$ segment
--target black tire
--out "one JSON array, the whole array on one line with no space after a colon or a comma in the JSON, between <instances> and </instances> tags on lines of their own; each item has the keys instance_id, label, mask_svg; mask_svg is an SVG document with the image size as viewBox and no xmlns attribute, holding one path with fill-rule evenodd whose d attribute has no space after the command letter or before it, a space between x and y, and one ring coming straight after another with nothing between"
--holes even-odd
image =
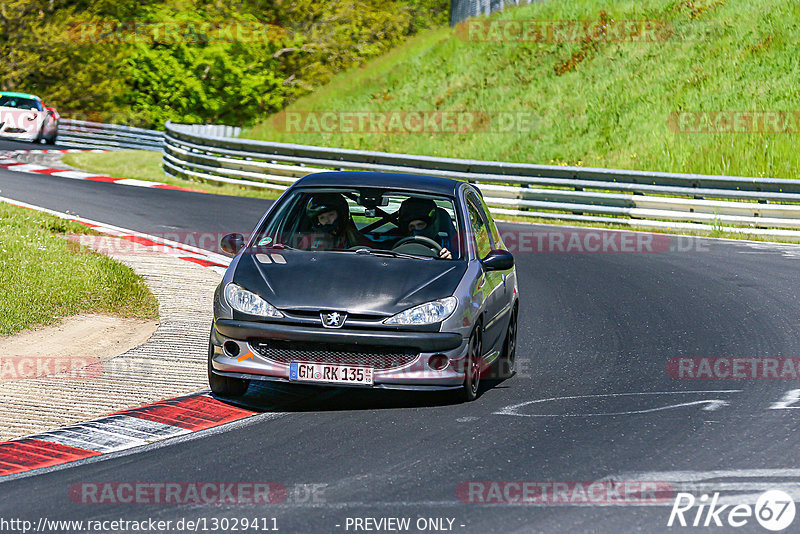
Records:
<instances>
[{"instance_id":1,"label":"black tire","mask_svg":"<svg viewBox=\"0 0 800 534\"><path fill-rule=\"evenodd\" d=\"M505 379L512 377L516 372L516 348L518 309L516 305L513 309L503 346L501 356L498 360L498 378Z\"/></svg>"},{"instance_id":2,"label":"black tire","mask_svg":"<svg viewBox=\"0 0 800 534\"><path fill-rule=\"evenodd\" d=\"M250 381L246 379L235 378L218 375L213 371L212 360L214 352L214 347L210 340L209 342L208 367L208 380L210 388L215 395L230 397L238 397L245 394L249 386Z\"/></svg>"},{"instance_id":3,"label":"black tire","mask_svg":"<svg viewBox=\"0 0 800 534\"><path fill-rule=\"evenodd\" d=\"M50 145L54 145L56 142L56 136L54 133L54 135L48 138L45 138L45 143Z\"/></svg>"},{"instance_id":4,"label":"black tire","mask_svg":"<svg viewBox=\"0 0 800 534\"><path fill-rule=\"evenodd\" d=\"M461 402L470 402L476 399L479 391L481 371L480 362L482 351L482 336L481 325L477 324L470 337L467 355L464 360L464 368L466 372L463 386L458 390L456 390L456 399Z\"/></svg>"}]
</instances>

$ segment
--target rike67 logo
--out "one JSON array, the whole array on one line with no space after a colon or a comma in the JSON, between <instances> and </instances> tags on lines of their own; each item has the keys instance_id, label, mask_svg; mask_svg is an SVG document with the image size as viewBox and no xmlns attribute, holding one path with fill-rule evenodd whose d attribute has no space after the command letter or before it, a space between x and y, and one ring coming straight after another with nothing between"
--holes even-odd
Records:
<instances>
[{"instance_id":1,"label":"rike67 logo","mask_svg":"<svg viewBox=\"0 0 800 534\"><path fill-rule=\"evenodd\" d=\"M677 526L710 527L710 526L738 528L747 525L753 518L764 528L771 531L781 531L791 525L795 517L795 504L791 496L782 490L769 490L759 496L754 506L747 504L719 504L720 493L714 493L710 500L708 495L704 494L698 499L690 493L679 492L676 497L667 523L668 527Z\"/></svg>"}]
</instances>

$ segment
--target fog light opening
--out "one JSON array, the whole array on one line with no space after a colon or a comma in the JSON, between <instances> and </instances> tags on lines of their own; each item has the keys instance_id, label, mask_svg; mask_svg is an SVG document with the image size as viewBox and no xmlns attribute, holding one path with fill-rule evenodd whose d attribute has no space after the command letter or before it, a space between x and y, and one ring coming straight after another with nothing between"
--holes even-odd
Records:
<instances>
[{"instance_id":1,"label":"fog light opening","mask_svg":"<svg viewBox=\"0 0 800 534\"><path fill-rule=\"evenodd\" d=\"M437 371L441 371L446 368L449 363L449 358L442 354L436 354L428 359L428 363L429 367Z\"/></svg>"},{"instance_id":2,"label":"fog light opening","mask_svg":"<svg viewBox=\"0 0 800 534\"><path fill-rule=\"evenodd\" d=\"M240 349L238 344L232 341L226 341L223 346L226 354L231 357L236 357L240 354Z\"/></svg>"}]
</instances>

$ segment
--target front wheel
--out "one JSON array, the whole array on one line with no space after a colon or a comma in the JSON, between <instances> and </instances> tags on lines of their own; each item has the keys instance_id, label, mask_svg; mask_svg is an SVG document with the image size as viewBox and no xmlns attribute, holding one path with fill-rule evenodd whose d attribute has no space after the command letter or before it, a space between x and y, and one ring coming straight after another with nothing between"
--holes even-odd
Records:
<instances>
[{"instance_id":1,"label":"front wheel","mask_svg":"<svg viewBox=\"0 0 800 534\"><path fill-rule=\"evenodd\" d=\"M504 379L512 377L516 372L516 363L515 354L517 342L517 308L514 307L509 323L501 355L498 362L499 366L499 378Z\"/></svg>"},{"instance_id":2,"label":"front wheel","mask_svg":"<svg viewBox=\"0 0 800 534\"><path fill-rule=\"evenodd\" d=\"M208 367L208 380L210 388L215 395L230 397L238 397L245 394L249 386L249 380L245 379L222 376L216 374L213 370L212 360L214 353L214 344L209 340Z\"/></svg>"},{"instance_id":3,"label":"front wheel","mask_svg":"<svg viewBox=\"0 0 800 534\"><path fill-rule=\"evenodd\" d=\"M457 399L462 402L469 402L477 399L480 384L482 344L481 327L479 323L475 328L469 340L468 351L464 361L465 377L464 384L457 392Z\"/></svg>"}]
</instances>

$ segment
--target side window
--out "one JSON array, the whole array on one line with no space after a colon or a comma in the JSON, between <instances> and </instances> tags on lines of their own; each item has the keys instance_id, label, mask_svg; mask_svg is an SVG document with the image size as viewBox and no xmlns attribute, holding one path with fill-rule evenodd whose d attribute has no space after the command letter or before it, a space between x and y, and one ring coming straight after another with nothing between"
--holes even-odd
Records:
<instances>
[{"instance_id":1,"label":"side window","mask_svg":"<svg viewBox=\"0 0 800 534\"><path fill-rule=\"evenodd\" d=\"M489 211L488 207L482 197L477 197L479 198L486 221L488 221L489 231L491 235L493 244L495 249L500 249L507 250L502 240L496 225Z\"/></svg>"},{"instance_id":2,"label":"side window","mask_svg":"<svg viewBox=\"0 0 800 534\"><path fill-rule=\"evenodd\" d=\"M467 208L470 226L468 230L471 234L471 238L476 245L479 260L485 258L491 250L491 244L487 227L481 214L481 208L475 204L475 200L472 195L467 195Z\"/></svg>"}]
</instances>

